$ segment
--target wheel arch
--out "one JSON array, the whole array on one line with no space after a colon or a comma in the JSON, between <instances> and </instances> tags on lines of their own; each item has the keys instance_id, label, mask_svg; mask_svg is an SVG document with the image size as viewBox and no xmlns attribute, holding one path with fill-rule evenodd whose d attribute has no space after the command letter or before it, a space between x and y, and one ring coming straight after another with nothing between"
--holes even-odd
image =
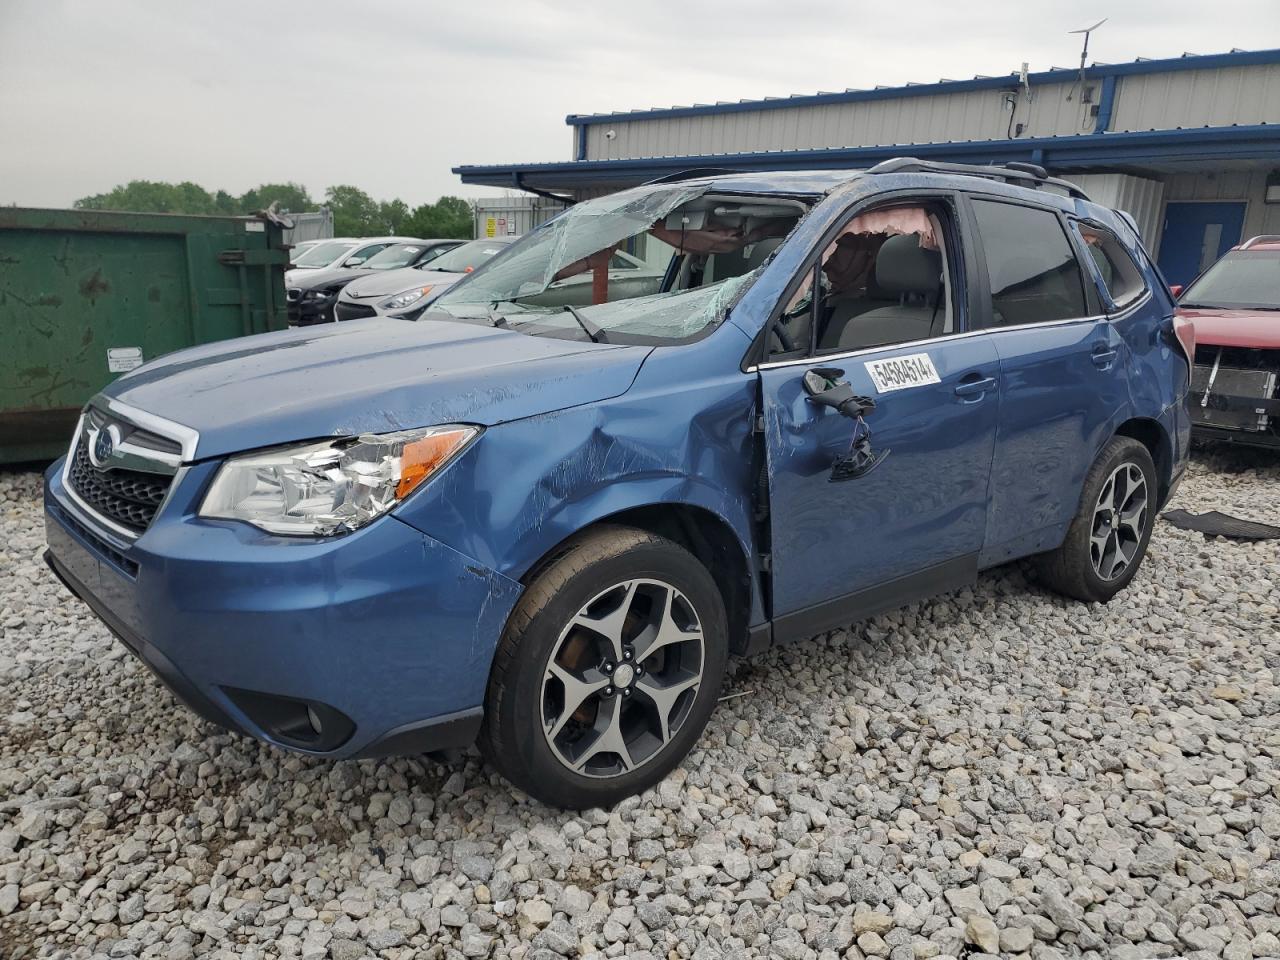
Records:
<instances>
[{"instance_id":1,"label":"wheel arch","mask_svg":"<svg viewBox=\"0 0 1280 960\"><path fill-rule=\"evenodd\" d=\"M655 502L631 506L594 518L563 538L524 571L519 578L526 586L549 564L564 553L565 549L586 533L603 525L627 526L666 537L690 552L711 574L721 594L727 618L731 653L746 653L748 629L757 608L757 590L747 548L729 520L705 506L686 502Z\"/></svg>"},{"instance_id":2,"label":"wheel arch","mask_svg":"<svg viewBox=\"0 0 1280 960\"><path fill-rule=\"evenodd\" d=\"M1163 506L1169 494L1172 483L1172 476L1174 455L1172 439L1164 427L1158 420L1142 417L1134 417L1120 424L1113 435L1129 437L1141 443L1148 449L1156 468L1158 485L1158 503Z\"/></svg>"}]
</instances>

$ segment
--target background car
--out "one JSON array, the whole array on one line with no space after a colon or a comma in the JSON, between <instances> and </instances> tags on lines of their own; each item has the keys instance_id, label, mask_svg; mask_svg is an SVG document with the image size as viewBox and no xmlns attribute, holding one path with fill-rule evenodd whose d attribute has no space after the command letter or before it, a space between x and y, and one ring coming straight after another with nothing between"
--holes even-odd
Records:
<instances>
[{"instance_id":1,"label":"background car","mask_svg":"<svg viewBox=\"0 0 1280 960\"><path fill-rule=\"evenodd\" d=\"M428 302L449 286L484 264L518 238L514 237L498 237L467 242L422 266L384 272L361 278L346 285L339 295L334 311L336 320L342 321L377 316L416 318Z\"/></svg>"},{"instance_id":2,"label":"background car","mask_svg":"<svg viewBox=\"0 0 1280 960\"><path fill-rule=\"evenodd\" d=\"M418 238L398 236L383 236L370 238L334 238L317 245L296 259L293 266L285 275L286 289L294 284L299 277L299 271L304 271L337 267L358 267L394 242L412 241Z\"/></svg>"},{"instance_id":3,"label":"background car","mask_svg":"<svg viewBox=\"0 0 1280 960\"><path fill-rule=\"evenodd\" d=\"M346 284L359 277L383 270L395 270L426 264L465 242L457 239L431 239L393 243L358 266L352 267L341 266L318 270L300 271L295 277L297 284L286 289L288 322L292 326L334 321L333 308L337 295Z\"/></svg>"},{"instance_id":4,"label":"background car","mask_svg":"<svg viewBox=\"0 0 1280 960\"><path fill-rule=\"evenodd\" d=\"M1258 236L1227 253L1179 293L1178 314L1193 322L1196 346L1190 405L1194 435L1198 438L1280 449L1280 236Z\"/></svg>"},{"instance_id":5,"label":"background car","mask_svg":"<svg viewBox=\"0 0 1280 960\"><path fill-rule=\"evenodd\" d=\"M296 261L304 254L318 244L326 242L324 238L305 240L291 244L290 257L290 267L296 265Z\"/></svg>"}]
</instances>

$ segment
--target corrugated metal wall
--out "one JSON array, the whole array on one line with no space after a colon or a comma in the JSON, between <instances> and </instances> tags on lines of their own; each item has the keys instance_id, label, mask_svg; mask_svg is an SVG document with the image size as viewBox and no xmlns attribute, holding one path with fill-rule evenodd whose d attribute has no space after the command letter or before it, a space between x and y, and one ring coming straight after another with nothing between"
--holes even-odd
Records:
<instances>
[{"instance_id":1,"label":"corrugated metal wall","mask_svg":"<svg viewBox=\"0 0 1280 960\"><path fill-rule=\"evenodd\" d=\"M1280 235L1280 204L1266 204L1265 199L1265 183L1269 170L1231 170L1214 173L1187 173L1170 175L1166 180L1165 202L1199 201L1243 201L1247 203L1242 239L1264 234Z\"/></svg>"},{"instance_id":2,"label":"corrugated metal wall","mask_svg":"<svg viewBox=\"0 0 1280 960\"><path fill-rule=\"evenodd\" d=\"M1114 132L1280 122L1280 65L1258 65L1205 70L1192 70L1120 77L1111 128Z\"/></svg>"},{"instance_id":3,"label":"corrugated metal wall","mask_svg":"<svg viewBox=\"0 0 1280 960\"><path fill-rule=\"evenodd\" d=\"M1013 89L986 90L818 105L590 124L587 129L587 160L718 154L774 150L886 145L1007 138L1012 127L1007 98ZM1023 136L1069 135L1092 130L1093 121L1075 88L1072 100L1066 100L1074 85L1067 83L1034 87L1030 99L1019 93L1013 124L1024 123Z\"/></svg>"},{"instance_id":4,"label":"corrugated metal wall","mask_svg":"<svg viewBox=\"0 0 1280 960\"><path fill-rule=\"evenodd\" d=\"M1100 174L1070 174L1063 178L1079 185L1097 203L1129 213L1138 224L1140 234L1147 248L1154 253L1162 223L1162 214L1165 185L1162 181L1122 174L1104 173Z\"/></svg>"},{"instance_id":5,"label":"corrugated metal wall","mask_svg":"<svg viewBox=\"0 0 1280 960\"><path fill-rule=\"evenodd\" d=\"M475 220L474 237L481 238L502 235L524 235L566 209L565 205L546 198L534 196L510 196L512 197L482 198L475 201L473 207Z\"/></svg>"},{"instance_id":6,"label":"corrugated metal wall","mask_svg":"<svg viewBox=\"0 0 1280 960\"><path fill-rule=\"evenodd\" d=\"M286 214L293 221L294 227L283 232L284 243L296 244L306 240L331 238L334 234L334 223L332 211L328 208L322 208L318 211Z\"/></svg>"},{"instance_id":7,"label":"corrugated metal wall","mask_svg":"<svg viewBox=\"0 0 1280 960\"><path fill-rule=\"evenodd\" d=\"M1012 77L1008 91L995 89L813 105L641 119L621 119L588 124L586 158L591 160L728 154L733 153L1006 139L1012 128L1007 98L1016 88ZM1126 131L1280 122L1280 66L1274 64L1119 76L1109 130ZM1101 99L1101 79L1086 80L1090 103L1085 101L1080 84L1071 81L1033 86L1030 95L1018 90L1013 124L1023 123L1022 137L1075 135L1094 132L1096 118L1090 107Z\"/></svg>"}]
</instances>

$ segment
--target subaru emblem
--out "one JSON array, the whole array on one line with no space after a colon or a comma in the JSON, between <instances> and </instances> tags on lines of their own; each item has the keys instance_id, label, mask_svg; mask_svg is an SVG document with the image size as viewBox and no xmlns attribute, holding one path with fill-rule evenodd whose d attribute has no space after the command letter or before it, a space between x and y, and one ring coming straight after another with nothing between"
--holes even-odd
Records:
<instances>
[{"instance_id":1,"label":"subaru emblem","mask_svg":"<svg viewBox=\"0 0 1280 960\"><path fill-rule=\"evenodd\" d=\"M96 465L101 467L112 457L115 447L115 441L112 428L109 427L98 432L92 446L92 459Z\"/></svg>"}]
</instances>

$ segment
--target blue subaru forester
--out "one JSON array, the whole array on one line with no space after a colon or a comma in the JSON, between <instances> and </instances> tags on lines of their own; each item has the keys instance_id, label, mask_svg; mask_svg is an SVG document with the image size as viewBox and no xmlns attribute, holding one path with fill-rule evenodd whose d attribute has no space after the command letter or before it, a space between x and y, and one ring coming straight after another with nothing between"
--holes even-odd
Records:
<instances>
[{"instance_id":1,"label":"blue subaru forester","mask_svg":"<svg viewBox=\"0 0 1280 960\"><path fill-rule=\"evenodd\" d=\"M1106 602L1137 574L1157 514L1182 475L1188 443L1187 385L1192 342L1130 221L1034 166L968 167L898 159L867 172L733 173L658 182L576 205L443 294L415 321L373 320L271 334L172 353L121 378L86 407L67 456L46 474L48 563L190 708L214 722L286 748L337 758L414 753L477 742L493 766L532 795L567 808L611 804L660 780L695 743L716 702L727 657L805 637L972 581L982 569L1035 555L1044 583L1075 599ZM628 298L623 272L638 261L665 269L659 289Z\"/></svg>"}]
</instances>

